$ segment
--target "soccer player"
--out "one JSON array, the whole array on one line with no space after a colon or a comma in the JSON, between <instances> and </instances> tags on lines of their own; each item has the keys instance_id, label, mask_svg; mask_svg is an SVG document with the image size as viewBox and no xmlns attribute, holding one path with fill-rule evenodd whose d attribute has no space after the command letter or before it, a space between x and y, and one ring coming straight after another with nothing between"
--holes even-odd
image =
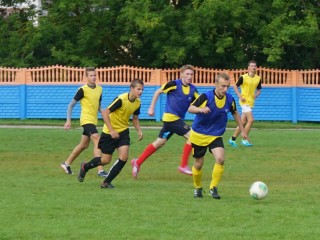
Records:
<instances>
[{"instance_id":1,"label":"soccer player","mask_svg":"<svg viewBox=\"0 0 320 240\"><path fill-rule=\"evenodd\" d=\"M224 170L224 160L225 162L224 146L222 136L225 131L228 119L228 113L231 112L238 125L244 139L247 139L247 135L242 125L240 116L237 111L235 101L231 94L227 93L230 84L229 75L222 73L217 76L216 83L217 84L216 88L200 95L191 105L188 110L191 114L195 112L196 116L191 128L190 138L189 139L192 144L193 156L195 159L194 164L192 168L194 189L194 198L202 198L202 169L204 161L204 157L208 148L215 158L215 162L212 174L212 178L209 193L214 199L220 199L217 187L222 177Z\"/></svg>"},{"instance_id":2,"label":"soccer player","mask_svg":"<svg viewBox=\"0 0 320 240\"><path fill-rule=\"evenodd\" d=\"M162 118L163 126L156 140L147 146L138 159L131 159L132 169L132 175L136 179L141 166L145 160L160 148L170 139L173 134L178 134L179 136L183 136L187 139L189 138L190 128L183 120L191 102L199 95L195 86L191 84L194 74L194 67L191 65L185 65L180 68L181 78L165 84L155 92L150 106L148 112L149 116L154 116L154 111L155 105L160 94L165 93L167 94L167 99L164 113ZM192 171L188 166L188 159L191 153L191 143L187 140L183 149L183 153L180 165L178 168L179 172L190 175L192 175Z\"/></svg>"},{"instance_id":3,"label":"soccer player","mask_svg":"<svg viewBox=\"0 0 320 240\"><path fill-rule=\"evenodd\" d=\"M261 79L256 73L257 65L256 61L252 60L248 62L248 73L240 76L240 77L234 86L234 89L239 99L239 103L242 109L241 121L248 136L254 120L252 110L254 106L255 99L260 95L262 86L261 85ZM239 127L237 127L231 138L228 140L229 144L233 147L237 147L236 139L240 133ZM246 139L242 139L240 143L244 146L254 146ZM241 95L238 89L239 86L241 89Z\"/></svg>"},{"instance_id":4,"label":"soccer player","mask_svg":"<svg viewBox=\"0 0 320 240\"><path fill-rule=\"evenodd\" d=\"M85 70L86 74L87 84L81 87L80 87L68 106L67 115L67 119L64 125L64 130L69 130L71 126L71 119L72 111L77 102L80 101L81 108L80 125L82 126L83 130L82 136L80 142L73 150L69 156L65 161L61 163L60 167L68 174L73 174L70 166L75 159L89 146L90 140L93 142L94 146L93 151L93 155L97 157L101 155L100 151L98 148L99 136L98 131L96 126L98 122L98 111L101 112L102 110L101 106L102 96L102 87L96 84L96 73L95 68L89 67ZM98 175L105 178L108 174L104 171L102 165L98 169Z\"/></svg>"},{"instance_id":5,"label":"soccer player","mask_svg":"<svg viewBox=\"0 0 320 240\"><path fill-rule=\"evenodd\" d=\"M94 157L90 162L86 163L85 162L81 163L78 179L81 182L83 182L86 174L89 170L98 166L110 163L112 159L113 152L117 149L118 153L118 158L110 169L107 176L101 184L101 188L114 188L113 184L111 183L115 177L119 174L126 163L128 158L130 141L129 130L129 121L131 114L133 124L139 136L139 141L144 137L140 127L138 116L140 113L140 109L141 103L140 98L143 92L144 86L143 81L139 79L134 79L130 85L130 92L119 95L102 113L104 125L100 140L98 145L102 153L101 157Z\"/></svg>"}]
</instances>

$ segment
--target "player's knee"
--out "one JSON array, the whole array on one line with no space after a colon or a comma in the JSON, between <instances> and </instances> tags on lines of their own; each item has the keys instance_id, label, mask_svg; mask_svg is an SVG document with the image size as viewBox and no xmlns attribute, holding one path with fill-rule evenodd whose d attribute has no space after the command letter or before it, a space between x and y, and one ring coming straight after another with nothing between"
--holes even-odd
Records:
<instances>
[{"instance_id":1,"label":"player's knee","mask_svg":"<svg viewBox=\"0 0 320 240\"><path fill-rule=\"evenodd\" d=\"M89 147L89 145L87 144L80 144L79 147L80 150L83 151Z\"/></svg>"},{"instance_id":2,"label":"player's knee","mask_svg":"<svg viewBox=\"0 0 320 240\"><path fill-rule=\"evenodd\" d=\"M111 160L112 159L106 158L101 158L101 164L104 165L109 164Z\"/></svg>"},{"instance_id":3,"label":"player's knee","mask_svg":"<svg viewBox=\"0 0 320 240\"><path fill-rule=\"evenodd\" d=\"M254 118L251 118L246 121L250 124L252 124L254 122Z\"/></svg>"},{"instance_id":4,"label":"player's knee","mask_svg":"<svg viewBox=\"0 0 320 240\"><path fill-rule=\"evenodd\" d=\"M217 158L216 159L216 163L220 165L224 165L224 158L223 157L219 157Z\"/></svg>"},{"instance_id":5,"label":"player's knee","mask_svg":"<svg viewBox=\"0 0 320 240\"><path fill-rule=\"evenodd\" d=\"M194 164L194 168L199 171L200 170L201 170L203 166L203 162L201 161L195 161Z\"/></svg>"},{"instance_id":6,"label":"player's knee","mask_svg":"<svg viewBox=\"0 0 320 240\"><path fill-rule=\"evenodd\" d=\"M91 135L90 139L95 143L98 144L100 138L98 134L93 134L95 135Z\"/></svg>"},{"instance_id":7,"label":"player's knee","mask_svg":"<svg viewBox=\"0 0 320 240\"><path fill-rule=\"evenodd\" d=\"M151 144L153 145L156 149L158 149L164 146L166 142L165 140L157 140Z\"/></svg>"},{"instance_id":8,"label":"player's knee","mask_svg":"<svg viewBox=\"0 0 320 240\"><path fill-rule=\"evenodd\" d=\"M158 143L156 148L158 149L159 148L163 147L165 144L165 142L162 142Z\"/></svg>"}]
</instances>

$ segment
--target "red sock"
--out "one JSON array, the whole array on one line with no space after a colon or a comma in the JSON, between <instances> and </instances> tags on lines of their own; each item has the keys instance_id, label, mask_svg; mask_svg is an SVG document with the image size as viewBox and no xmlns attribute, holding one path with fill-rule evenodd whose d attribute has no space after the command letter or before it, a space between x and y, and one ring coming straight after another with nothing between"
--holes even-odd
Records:
<instances>
[{"instance_id":1,"label":"red sock","mask_svg":"<svg viewBox=\"0 0 320 240\"><path fill-rule=\"evenodd\" d=\"M190 156L192 149L192 148L191 144L187 144L187 143L184 145L183 152L180 166L183 167L188 165L189 156Z\"/></svg>"},{"instance_id":2,"label":"red sock","mask_svg":"<svg viewBox=\"0 0 320 240\"><path fill-rule=\"evenodd\" d=\"M157 150L152 144L149 144L145 149L142 154L141 154L136 162L137 165L140 166L141 166L142 163L151 155Z\"/></svg>"}]
</instances>

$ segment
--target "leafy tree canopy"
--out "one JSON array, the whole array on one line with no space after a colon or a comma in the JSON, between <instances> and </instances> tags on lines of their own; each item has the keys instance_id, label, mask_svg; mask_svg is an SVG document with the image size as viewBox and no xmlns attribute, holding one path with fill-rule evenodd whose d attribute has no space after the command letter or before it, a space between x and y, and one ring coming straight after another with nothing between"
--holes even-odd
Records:
<instances>
[{"instance_id":1,"label":"leafy tree canopy","mask_svg":"<svg viewBox=\"0 0 320 240\"><path fill-rule=\"evenodd\" d=\"M60 64L80 67L89 66L104 67L122 65L162 68L178 67L187 63L202 67L227 69L244 68L249 60L254 59L262 66L267 67L291 69L305 69L320 68L320 33L319 28L320 0L232 0L226 1L212 0L99 0L57 0L44 2L41 10L33 7L24 10L16 9L6 16L5 8L1 7L0 28L0 66L31 67ZM1 0L1 6L13 7L28 1Z\"/></svg>"}]
</instances>

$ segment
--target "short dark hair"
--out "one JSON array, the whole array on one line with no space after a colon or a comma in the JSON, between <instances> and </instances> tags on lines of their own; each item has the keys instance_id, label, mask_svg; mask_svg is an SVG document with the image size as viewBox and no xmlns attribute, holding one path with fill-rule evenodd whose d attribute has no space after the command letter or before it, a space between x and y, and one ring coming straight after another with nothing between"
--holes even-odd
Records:
<instances>
[{"instance_id":1,"label":"short dark hair","mask_svg":"<svg viewBox=\"0 0 320 240\"><path fill-rule=\"evenodd\" d=\"M86 67L85 70L86 72L86 76L88 76L88 72L96 71L95 70L95 68L93 67Z\"/></svg>"},{"instance_id":2,"label":"short dark hair","mask_svg":"<svg viewBox=\"0 0 320 240\"><path fill-rule=\"evenodd\" d=\"M144 85L143 81L140 79L136 79L132 80L130 84L130 88L135 88L138 84L143 85Z\"/></svg>"},{"instance_id":3,"label":"short dark hair","mask_svg":"<svg viewBox=\"0 0 320 240\"><path fill-rule=\"evenodd\" d=\"M257 62L255 60L251 60L248 62L248 66L252 63L256 64L257 66Z\"/></svg>"}]
</instances>

